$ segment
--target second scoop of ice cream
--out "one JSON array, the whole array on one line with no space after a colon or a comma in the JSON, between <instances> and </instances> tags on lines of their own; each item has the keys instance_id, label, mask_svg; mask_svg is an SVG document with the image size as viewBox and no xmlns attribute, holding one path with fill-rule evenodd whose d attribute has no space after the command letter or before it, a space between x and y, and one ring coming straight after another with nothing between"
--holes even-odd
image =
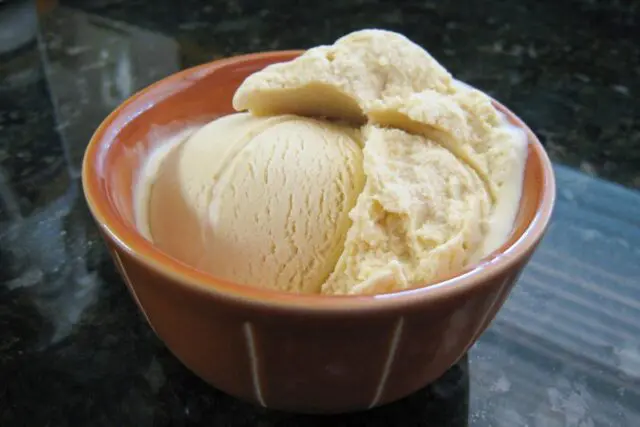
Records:
<instances>
[{"instance_id":1,"label":"second scoop of ice cream","mask_svg":"<svg viewBox=\"0 0 640 427\"><path fill-rule=\"evenodd\" d=\"M154 243L163 250L188 264L227 280L266 288L305 293L318 293L323 282L327 279L343 249L344 239L351 222L348 215L363 187L362 154L357 129L307 118L286 115L270 118L259 118L246 114L235 114L214 121L200 129L184 142L174 147L164 158L149 192L148 227Z\"/></svg>"}]
</instances>

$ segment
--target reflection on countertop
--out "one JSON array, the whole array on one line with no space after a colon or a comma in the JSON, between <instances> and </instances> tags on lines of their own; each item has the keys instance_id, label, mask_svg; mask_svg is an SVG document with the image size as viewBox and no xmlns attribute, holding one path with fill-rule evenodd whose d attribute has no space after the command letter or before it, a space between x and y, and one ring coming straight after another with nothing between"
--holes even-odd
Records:
<instances>
[{"instance_id":1,"label":"reflection on countertop","mask_svg":"<svg viewBox=\"0 0 640 427\"><path fill-rule=\"evenodd\" d=\"M398 425L409 426L639 426L640 422L640 197L640 127L639 112L640 50L633 38L640 14L632 2L589 0L502 2L498 0L477 0L478 11L459 2L355 0L325 4L278 0L267 3L255 1L157 1L76 0L70 1L15 1L0 5L0 328L0 425L103 426L225 425L244 426ZM540 136L555 161L572 167L557 166L558 204L549 233L497 320L465 358L432 385L399 402L369 412L336 417L297 416L256 408L216 391L188 372L163 346L137 312L105 250L84 201L79 176L83 152L95 127L113 108L135 91L179 69L223 56L250 51L306 47L330 41L353 29L375 26L399 30L426 47L460 78L484 89L518 112Z\"/></svg>"}]
</instances>

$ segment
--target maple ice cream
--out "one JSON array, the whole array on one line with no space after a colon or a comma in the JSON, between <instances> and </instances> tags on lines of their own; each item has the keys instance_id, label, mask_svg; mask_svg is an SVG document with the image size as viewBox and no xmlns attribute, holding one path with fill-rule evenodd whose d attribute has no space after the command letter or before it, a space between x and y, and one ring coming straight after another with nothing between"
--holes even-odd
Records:
<instances>
[{"instance_id":1,"label":"maple ice cream","mask_svg":"<svg viewBox=\"0 0 640 427\"><path fill-rule=\"evenodd\" d=\"M381 30L361 30L341 38L332 45L313 48L290 62L274 64L248 77L234 95L233 106L240 113L222 117L165 145L149 158L139 177L136 193L136 223L141 232L158 247L178 259L222 279L252 286L301 293L319 293L332 295L381 293L428 285L456 273L500 247L510 235L519 205L528 140L524 132L510 125L485 94L458 82L423 49L400 34Z\"/></svg>"}]
</instances>

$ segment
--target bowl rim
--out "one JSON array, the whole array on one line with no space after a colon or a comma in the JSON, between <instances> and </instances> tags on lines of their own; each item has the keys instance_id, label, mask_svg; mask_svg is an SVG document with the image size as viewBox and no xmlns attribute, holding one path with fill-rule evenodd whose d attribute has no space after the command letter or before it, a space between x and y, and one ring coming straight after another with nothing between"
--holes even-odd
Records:
<instances>
[{"instance_id":1,"label":"bowl rim","mask_svg":"<svg viewBox=\"0 0 640 427\"><path fill-rule=\"evenodd\" d=\"M246 304L276 309L323 313L340 312L385 311L439 301L476 290L489 283L491 279L510 269L535 249L547 229L555 202L556 193L555 180L552 164L540 141L526 124L505 106L492 98L495 107L508 117L510 122L526 131L530 150L538 158L542 168L541 198L534 216L523 232L511 245L502 247L478 262L465 268L461 273L434 284L385 294L369 295L340 295L296 294L282 291L259 288L219 279L208 273L196 269L159 250L136 230L132 230L113 209L101 189L101 178L95 165L113 144L120 129L113 129L123 112L131 113L129 106L141 97L146 100L141 109L134 110L134 117L156 104L145 99L160 87L186 81L195 81L224 67L237 66L257 61L274 63L292 59L304 51L298 50L282 50L245 54L217 60L179 71L142 89L127 99L108 115L94 132L85 151L82 168L82 181L85 198L95 220L105 235L120 249L159 275L167 277L179 286L208 298L226 299Z\"/></svg>"}]
</instances>

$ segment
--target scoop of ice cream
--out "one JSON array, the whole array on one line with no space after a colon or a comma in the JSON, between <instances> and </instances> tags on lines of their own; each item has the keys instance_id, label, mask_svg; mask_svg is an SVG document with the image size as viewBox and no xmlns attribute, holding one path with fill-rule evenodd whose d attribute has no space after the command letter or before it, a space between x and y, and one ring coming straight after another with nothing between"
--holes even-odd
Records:
<instances>
[{"instance_id":1,"label":"scoop of ice cream","mask_svg":"<svg viewBox=\"0 0 640 427\"><path fill-rule=\"evenodd\" d=\"M365 131L364 170L367 180L363 191L350 215L354 223L348 233L343 252L331 276L321 289L323 293L336 294L380 293L406 288L416 283L425 283L461 270L480 246L486 233L487 219L491 210L491 200L482 182L473 169L434 141L396 129L385 129L369 125Z\"/></svg>"},{"instance_id":2,"label":"scoop of ice cream","mask_svg":"<svg viewBox=\"0 0 640 427\"><path fill-rule=\"evenodd\" d=\"M308 116L331 117L350 120L356 123L363 123L370 104L388 97L403 97L427 89L446 92L451 88L451 75L423 49L400 34L382 30L362 30L344 36L330 46L321 46L310 49L298 58L290 62L271 65L247 78L235 94L232 104L236 110L247 110L256 115L298 114Z\"/></svg>"},{"instance_id":3,"label":"scoop of ice cream","mask_svg":"<svg viewBox=\"0 0 640 427\"><path fill-rule=\"evenodd\" d=\"M151 188L149 196L149 230L155 245L182 261L224 279L256 286L295 292L316 293L329 275L342 251L345 235L351 223L348 215L363 187L362 152L359 142L359 131L350 127L294 116L259 118L246 114L236 114L213 121L167 154Z\"/></svg>"}]
</instances>

